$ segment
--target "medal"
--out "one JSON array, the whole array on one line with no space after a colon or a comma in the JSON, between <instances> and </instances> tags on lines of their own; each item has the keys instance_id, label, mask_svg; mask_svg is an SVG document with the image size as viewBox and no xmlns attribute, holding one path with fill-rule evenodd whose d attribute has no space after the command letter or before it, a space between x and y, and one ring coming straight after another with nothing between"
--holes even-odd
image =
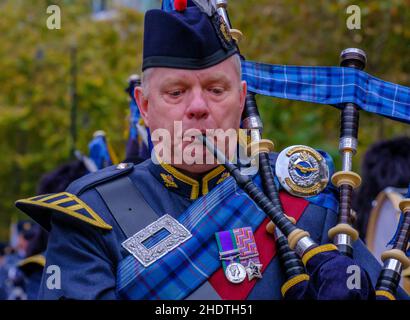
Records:
<instances>
[{"instance_id":1,"label":"medal","mask_svg":"<svg viewBox=\"0 0 410 320\"><path fill-rule=\"evenodd\" d=\"M222 262L222 265L225 272L225 277L230 282L236 284L242 283L246 278L250 281L256 278L262 278L262 265L259 260L259 255L251 227L247 227L243 228L237 228L232 230L219 232L215 234L219 250L219 258Z\"/></svg>"},{"instance_id":2,"label":"medal","mask_svg":"<svg viewBox=\"0 0 410 320\"><path fill-rule=\"evenodd\" d=\"M238 248L240 253L240 261L245 267L246 272L248 276L248 280L250 281L256 278L262 278L262 274L261 270L263 265L260 262L259 257L259 253L257 247L251 227L245 227L243 228L238 228L233 230Z\"/></svg>"},{"instance_id":3,"label":"medal","mask_svg":"<svg viewBox=\"0 0 410 320\"><path fill-rule=\"evenodd\" d=\"M244 266L240 263L239 254L240 256L239 250L236 243L235 236L232 229L228 231L222 231L215 234L219 250L219 258L222 262L222 265L225 272L225 276L229 282L236 284L243 282L245 279L247 274Z\"/></svg>"},{"instance_id":4,"label":"medal","mask_svg":"<svg viewBox=\"0 0 410 320\"><path fill-rule=\"evenodd\" d=\"M262 278L261 267L262 269L262 264L258 263L255 263L255 262L251 260L246 268L246 271L248 276L248 280L250 281L255 278Z\"/></svg>"},{"instance_id":5,"label":"medal","mask_svg":"<svg viewBox=\"0 0 410 320\"><path fill-rule=\"evenodd\" d=\"M240 283L244 281L246 277L247 273L245 268L242 264L235 262L231 262L227 267L225 271L225 275L228 280L233 283Z\"/></svg>"}]
</instances>

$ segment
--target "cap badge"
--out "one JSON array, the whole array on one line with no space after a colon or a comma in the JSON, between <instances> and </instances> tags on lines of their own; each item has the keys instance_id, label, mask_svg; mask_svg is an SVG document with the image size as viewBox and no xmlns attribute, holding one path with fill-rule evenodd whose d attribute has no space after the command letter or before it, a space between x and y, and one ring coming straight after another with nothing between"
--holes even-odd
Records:
<instances>
[{"instance_id":1,"label":"cap badge","mask_svg":"<svg viewBox=\"0 0 410 320\"><path fill-rule=\"evenodd\" d=\"M232 37L229 29L223 18L221 16L219 17L220 23L220 27L219 27L223 36L225 40L225 41L230 42L232 41Z\"/></svg>"},{"instance_id":2,"label":"cap badge","mask_svg":"<svg viewBox=\"0 0 410 320\"><path fill-rule=\"evenodd\" d=\"M229 50L232 46L233 45L232 40L233 42L232 37L229 28L225 22L222 16L221 17L218 13L214 13L211 18L212 23L216 31L218 38L219 38L222 45L225 50Z\"/></svg>"}]
</instances>

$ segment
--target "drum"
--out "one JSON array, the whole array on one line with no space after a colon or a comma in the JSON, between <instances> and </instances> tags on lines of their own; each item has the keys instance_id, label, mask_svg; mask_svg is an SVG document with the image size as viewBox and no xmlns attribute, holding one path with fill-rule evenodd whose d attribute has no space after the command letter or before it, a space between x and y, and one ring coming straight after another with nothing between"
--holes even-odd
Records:
<instances>
[{"instance_id":1,"label":"drum","mask_svg":"<svg viewBox=\"0 0 410 320\"><path fill-rule=\"evenodd\" d=\"M403 198L407 190L389 187L379 193L374 202L373 208L370 213L369 218L366 235L366 243L369 249L382 265L382 262L380 258L382 253L387 250L387 243L393 238L399 222L401 212L398 205ZM402 272L402 279L400 284L410 295L410 268L408 268Z\"/></svg>"}]
</instances>

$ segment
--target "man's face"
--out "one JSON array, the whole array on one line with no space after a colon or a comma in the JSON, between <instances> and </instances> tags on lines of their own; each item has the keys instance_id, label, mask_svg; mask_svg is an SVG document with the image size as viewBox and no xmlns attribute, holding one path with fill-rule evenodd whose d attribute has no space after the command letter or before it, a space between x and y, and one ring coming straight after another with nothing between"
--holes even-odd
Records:
<instances>
[{"instance_id":1,"label":"man's face","mask_svg":"<svg viewBox=\"0 0 410 320\"><path fill-rule=\"evenodd\" d=\"M225 131L229 129L238 129L245 100L246 92L246 83L241 80L232 57L210 68L199 70L186 70L167 68L154 68L149 78L148 89L149 87L148 97L144 97L141 88L135 89L135 96L145 123L150 129L151 133L158 129L166 129L170 134L174 151L180 150L174 146L181 144L183 151L192 141L174 141L174 122L181 122L183 134L190 129L197 129L203 132L207 129L221 129ZM173 162L174 166L191 172L198 173L209 170L216 165L197 164L191 165L184 162L180 165Z\"/></svg>"},{"instance_id":2,"label":"man's face","mask_svg":"<svg viewBox=\"0 0 410 320\"><path fill-rule=\"evenodd\" d=\"M26 254L29 242L27 241L23 235L19 234L18 237L16 248L19 254L23 256Z\"/></svg>"}]
</instances>

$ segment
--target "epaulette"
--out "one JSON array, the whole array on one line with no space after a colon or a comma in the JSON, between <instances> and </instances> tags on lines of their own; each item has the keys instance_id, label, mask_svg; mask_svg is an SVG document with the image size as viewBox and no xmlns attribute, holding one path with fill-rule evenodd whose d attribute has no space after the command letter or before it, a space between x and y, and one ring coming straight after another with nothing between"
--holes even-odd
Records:
<instances>
[{"instance_id":1,"label":"epaulette","mask_svg":"<svg viewBox=\"0 0 410 320\"><path fill-rule=\"evenodd\" d=\"M82 221L91 225L107 230L112 230L111 226L104 222L102 218L89 207L89 206L76 196L67 192L63 192L61 193L42 195L16 201L16 206L37 222L48 231L51 229L51 214L56 213L63 214L71 218Z\"/></svg>"},{"instance_id":2,"label":"epaulette","mask_svg":"<svg viewBox=\"0 0 410 320\"><path fill-rule=\"evenodd\" d=\"M129 173L134 167L133 163L120 163L120 164L108 167L90 174L88 174L76 180L69 185L66 191L72 194L79 196L87 190L91 189L98 185L114 179L118 177Z\"/></svg>"},{"instance_id":3,"label":"epaulette","mask_svg":"<svg viewBox=\"0 0 410 320\"><path fill-rule=\"evenodd\" d=\"M23 268L29 265L37 265L43 267L45 266L46 262L45 256L41 254L37 254L26 258L20 261L19 260L18 267Z\"/></svg>"},{"instance_id":4,"label":"epaulette","mask_svg":"<svg viewBox=\"0 0 410 320\"><path fill-rule=\"evenodd\" d=\"M23 211L48 231L51 229L51 218L52 214L62 214L67 217L76 221L81 221L87 224L106 230L110 230L113 228L108 224L91 208L78 197L87 190L91 189L98 185L129 173L133 168L133 163L122 163L116 166L112 166L85 176L75 181L68 187L66 192L42 195L16 201L16 207Z\"/></svg>"}]
</instances>

